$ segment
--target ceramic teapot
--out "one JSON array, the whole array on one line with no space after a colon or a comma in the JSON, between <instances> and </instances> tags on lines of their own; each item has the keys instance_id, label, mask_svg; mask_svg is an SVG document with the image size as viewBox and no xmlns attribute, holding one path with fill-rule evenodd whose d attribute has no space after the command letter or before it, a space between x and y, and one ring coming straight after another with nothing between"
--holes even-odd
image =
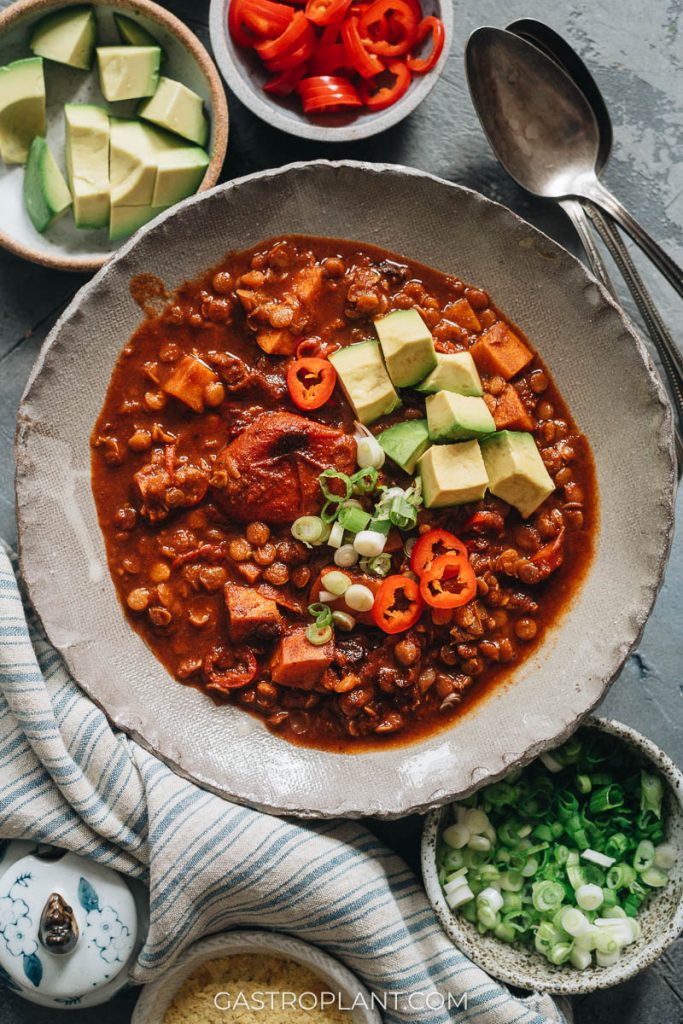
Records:
<instances>
[{"instance_id":1,"label":"ceramic teapot","mask_svg":"<svg viewBox=\"0 0 683 1024\"><path fill-rule=\"evenodd\" d=\"M0 981L32 1002L57 1008L92 1006L106 1001L127 983L129 967L141 942L141 913L128 881L111 869L55 848L23 842L0 842Z\"/></svg>"}]
</instances>

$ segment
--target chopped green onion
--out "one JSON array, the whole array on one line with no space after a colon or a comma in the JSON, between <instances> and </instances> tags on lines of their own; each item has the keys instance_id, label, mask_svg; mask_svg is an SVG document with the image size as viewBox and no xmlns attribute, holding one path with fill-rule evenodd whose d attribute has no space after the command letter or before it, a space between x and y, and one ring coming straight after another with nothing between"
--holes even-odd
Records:
<instances>
[{"instance_id":1,"label":"chopped green onion","mask_svg":"<svg viewBox=\"0 0 683 1024\"><path fill-rule=\"evenodd\" d=\"M306 631L306 636L309 642L316 646L322 646L326 644L332 639L333 634L332 625L318 626L318 623L309 625Z\"/></svg>"},{"instance_id":2,"label":"chopped green onion","mask_svg":"<svg viewBox=\"0 0 683 1024\"><path fill-rule=\"evenodd\" d=\"M344 594L350 585L349 577L344 573L337 570L332 570L322 575L321 579L321 583L324 588L336 596L340 596Z\"/></svg>"},{"instance_id":3,"label":"chopped green onion","mask_svg":"<svg viewBox=\"0 0 683 1024\"><path fill-rule=\"evenodd\" d=\"M607 873L606 882L608 888L612 890L616 890L628 887L636 878L636 872L634 868L625 863L619 863L610 868Z\"/></svg>"},{"instance_id":4,"label":"chopped green onion","mask_svg":"<svg viewBox=\"0 0 683 1024\"><path fill-rule=\"evenodd\" d=\"M344 532L343 526L337 521L335 521L331 528L328 540L328 545L335 548L340 548L343 542Z\"/></svg>"},{"instance_id":5,"label":"chopped green onion","mask_svg":"<svg viewBox=\"0 0 683 1024\"><path fill-rule=\"evenodd\" d=\"M576 786L580 793L585 794L590 793L592 788L592 781L589 775L577 775L576 780Z\"/></svg>"},{"instance_id":6,"label":"chopped green onion","mask_svg":"<svg viewBox=\"0 0 683 1024\"><path fill-rule=\"evenodd\" d=\"M634 854L633 865L636 871L640 873L646 870L654 864L655 854L655 848L653 843L648 840L642 840L638 845Z\"/></svg>"},{"instance_id":7,"label":"chopped green onion","mask_svg":"<svg viewBox=\"0 0 683 1024\"><path fill-rule=\"evenodd\" d=\"M385 577L390 573L392 566L392 559L389 553L383 552L373 557L367 558L362 558L360 563L362 571L381 577Z\"/></svg>"},{"instance_id":8,"label":"chopped green onion","mask_svg":"<svg viewBox=\"0 0 683 1024\"><path fill-rule=\"evenodd\" d=\"M470 837L469 829L464 825L460 824L454 824L445 829L442 835L444 842L449 846L457 850L466 846L469 841Z\"/></svg>"},{"instance_id":9,"label":"chopped green onion","mask_svg":"<svg viewBox=\"0 0 683 1024\"><path fill-rule=\"evenodd\" d=\"M330 468L323 471L318 478L320 487L324 497L329 502L338 503L350 497L352 492L352 487L351 478L346 474ZM344 493L340 494L334 492L328 486L327 480L333 480L338 481L343 485Z\"/></svg>"},{"instance_id":10,"label":"chopped green onion","mask_svg":"<svg viewBox=\"0 0 683 1024\"><path fill-rule=\"evenodd\" d=\"M594 814L602 813L609 810L622 806L624 802L624 795L621 786L613 784L599 789L592 793L589 806L590 812Z\"/></svg>"},{"instance_id":11,"label":"chopped green onion","mask_svg":"<svg viewBox=\"0 0 683 1024\"><path fill-rule=\"evenodd\" d=\"M665 871L653 865L642 871L641 876L642 881L648 886L657 888L662 887L668 882L668 873Z\"/></svg>"},{"instance_id":12,"label":"chopped green onion","mask_svg":"<svg viewBox=\"0 0 683 1024\"><path fill-rule=\"evenodd\" d=\"M378 475L377 467L371 466L367 466L362 468L351 476L350 480L352 488L355 493L364 494L372 492L376 487Z\"/></svg>"},{"instance_id":13,"label":"chopped green onion","mask_svg":"<svg viewBox=\"0 0 683 1024\"><path fill-rule=\"evenodd\" d=\"M592 884L583 884L576 891L576 900L579 907L583 910L591 911L599 908L602 904L604 899L603 892L600 886Z\"/></svg>"},{"instance_id":14,"label":"chopped green onion","mask_svg":"<svg viewBox=\"0 0 683 1024\"><path fill-rule=\"evenodd\" d=\"M591 849L586 849L581 852L581 857L587 861L604 868L610 868L614 863L615 858L606 855Z\"/></svg>"},{"instance_id":15,"label":"chopped green onion","mask_svg":"<svg viewBox=\"0 0 683 1024\"><path fill-rule=\"evenodd\" d=\"M331 501L326 501L321 511L321 518L323 522L329 525L336 519L339 511L339 503Z\"/></svg>"},{"instance_id":16,"label":"chopped green onion","mask_svg":"<svg viewBox=\"0 0 683 1024\"><path fill-rule=\"evenodd\" d=\"M641 773L641 802L640 806L642 811L651 811L657 818L661 818L661 811L663 796L663 785L660 777L643 771Z\"/></svg>"},{"instance_id":17,"label":"chopped green onion","mask_svg":"<svg viewBox=\"0 0 683 1024\"><path fill-rule=\"evenodd\" d=\"M338 521L342 526L345 531L356 534L361 531L365 530L371 518L370 514L361 508L346 505L341 507L338 513Z\"/></svg>"},{"instance_id":18,"label":"chopped green onion","mask_svg":"<svg viewBox=\"0 0 683 1024\"><path fill-rule=\"evenodd\" d=\"M362 584L352 584L347 590L344 596L345 601L348 607L354 611L363 612L370 611L374 604L374 595L370 588Z\"/></svg>"},{"instance_id":19,"label":"chopped green onion","mask_svg":"<svg viewBox=\"0 0 683 1024\"><path fill-rule=\"evenodd\" d=\"M557 908L561 905L565 895L563 886L556 882L544 880L533 884L532 889L532 898L533 906L540 912L546 912Z\"/></svg>"},{"instance_id":20,"label":"chopped green onion","mask_svg":"<svg viewBox=\"0 0 683 1024\"><path fill-rule=\"evenodd\" d=\"M679 855L673 843L668 843L662 843L656 847L654 861L655 866L664 870L670 870L675 864Z\"/></svg>"},{"instance_id":21,"label":"chopped green onion","mask_svg":"<svg viewBox=\"0 0 683 1024\"><path fill-rule=\"evenodd\" d=\"M357 533L354 539L354 547L357 552L367 558L374 558L380 556L383 552L386 542L386 537L383 533L365 529Z\"/></svg>"},{"instance_id":22,"label":"chopped green onion","mask_svg":"<svg viewBox=\"0 0 683 1024\"><path fill-rule=\"evenodd\" d=\"M334 560L335 564L341 567L350 567L356 564L359 557L352 544L342 544L336 552L335 551Z\"/></svg>"},{"instance_id":23,"label":"chopped green onion","mask_svg":"<svg viewBox=\"0 0 683 1024\"><path fill-rule=\"evenodd\" d=\"M351 615L343 611L336 610L332 612L332 623L338 628L346 632L350 632L356 625L356 619Z\"/></svg>"},{"instance_id":24,"label":"chopped green onion","mask_svg":"<svg viewBox=\"0 0 683 1024\"><path fill-rule=\"evenodd\" d=\"M412 529L416 525L417 519L417 511L414 505L409 502L404 496L396 496L392 501L389 510L389 518L392 524L398 528L404 530Z\"/></svg>"},{"instance_id":25,"label":"chopped green onion","mask_svg":"<svg viewBox=\"0 0 683 1024\"><path fill-rule=\"evenodd\" d=\"M322 539L325 529L325 525L322 519L317 516L303 516L298 518L292 523L291 532L294 538L309 546L319 543Z\"/></svg>"}]
</instances>

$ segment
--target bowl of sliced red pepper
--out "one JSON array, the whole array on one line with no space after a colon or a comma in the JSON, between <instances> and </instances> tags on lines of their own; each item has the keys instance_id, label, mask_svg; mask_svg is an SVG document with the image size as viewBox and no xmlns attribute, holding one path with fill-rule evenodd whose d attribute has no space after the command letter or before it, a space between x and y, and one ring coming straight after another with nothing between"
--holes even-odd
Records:
<instances>
[{"instance_id":1,"label":"bowl of sliced red pepper","mask_svg":"<svg viewBox=\"0 0 683 1024\"><path fill-rule=\"evenodd\" d=\"M211 41L218 65L231 91L257 116L287 133L320 141L351 141L377 134L408 116L431 91L445 65L452 38L452 4L427 0L212 0L210 18Z\"/></svg>"}]
</instances>

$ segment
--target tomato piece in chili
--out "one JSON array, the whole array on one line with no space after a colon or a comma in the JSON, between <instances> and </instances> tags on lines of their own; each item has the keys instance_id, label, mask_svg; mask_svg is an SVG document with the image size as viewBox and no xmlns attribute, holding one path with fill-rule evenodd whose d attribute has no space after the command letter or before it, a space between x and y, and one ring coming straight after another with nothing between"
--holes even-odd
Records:
<instances>
[{"instance_id":1,"label":"tomato piece in chili","mask_svg":"<svg viewBox=\"0 0 683 1024\"><path fill-rule=\"evenodd\" d=\"M424 602L434 608L443 609L459 607L466 604L476 595L477 585L475 573L467 558L457 552L453 551L436 558L424 572L420 579L419 590Z\"/></svg>"},{"instance_id":2,"label":"tomato piece in chili","mask_svg":"<svg viewBox=\"0 0 683 1024\"><path fill-rule=\"evenodd\" d=\"M374 621L378 627L388 634L394 634L405 631L415 625L422 613L424 605L417 582L409 576L397 574L389 577L384 580L376 594L372 612Z\"/></svg>"},{"instance_id":3,"label":"tomato piece in chili","mask_svg":"<svg viewBox=\"0 0 683 1024\"><path fill-rule=\"evenodd\" d=\"M247 686L254 678L257 672L257 661L253 652L247 646L233 651L220 645L211 649L204 658L203 667L204 674L207 680L207 689L218 692L227 692Z\"/></svg>"},{"instance_id":4,"label":"tomato piece in chili","mask_svg":"<svg viewBox=\"0 0 683 1024\"><path fill-rule=\"evenodd\" d=\"M434 529L428 531L420 537L414 546L411 555L411 568L419 577L429 568L436 558L444 554L454 552L465 558L468 556L467 548L461 540L452 533L444 529Z\"/></svg>"},{"instance_id":5,"label":"tomato piece in chili","mask_svg":"<svg viewBox=\"0 0 683 1024\"><path fill-rule=\"evenodd\" d=\"M314 410L319 408L327 402L333 392L336 382L336 372L333 366L327 359L319 358L304 358L293 361L289 366L287 372L287 383L291 398L298 408L305 410Z\"/></svg>"},{"instance_id":6,"label":"tomato piece in chili","mask_svg":"<svg viewBox=\"0 0 683 1024\"><path fill-rule=\"evenodd\" d=\"M418 46L431 32L432 42L432 50L427 58L416 58L410 55L407 60L407 66L414 74L425 74L432 70L438 61L444 48L445 40L445 29L442 21L434 16L430 16L422 19L418 26L414 45Z\"/></svg>"},{"instance_id":7,"label":"tomato piece in chili","mask_svg":"<svg viewBox=\"0 0 683 1024\"><path fill-rule=\"evenodd\" d=\"M411 73L404 62L397 60L388 60L387 71L394 76L393 84L379 87L372 93L371 88L371 81L361 80L359 87L362 100L370 110L382 110L392 105L405 94L410 84Z\"/></svg>"},{"instance_id":8,"label":"tomato piece in chili","mask_svg":"<svg viewBox=\"0 0 683 1024\"><path fill-rule=\"evenodd\" d=\"M359 25L360 34L364 37L365 45L367 49L381 56L394 57L409 53L415 42L418 22L413 9L405 0L375 0L361 17ZM379 38L373 38L372 27L384 17L391 15L391 27L393 31L390 38L388 21L386 32Z\"/></svg>"}]
</instances>

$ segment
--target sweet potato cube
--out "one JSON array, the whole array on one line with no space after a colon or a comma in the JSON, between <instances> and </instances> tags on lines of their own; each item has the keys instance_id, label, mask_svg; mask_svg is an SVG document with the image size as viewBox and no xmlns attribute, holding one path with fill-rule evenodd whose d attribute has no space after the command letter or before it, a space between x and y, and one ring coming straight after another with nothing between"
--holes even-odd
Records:
<instances>
[{"instance_id":1,"label":"sweet potato cube","mask_svg":"<svg viewBox=\"0 0 683 1024\"><path fill-rule=\"evenodd\" d=\"M316 686L322 674L331 664L334 654L334 641L330 640L327 644L320 646L314 645L306 638L306 627L298 627L281 638L271 660L271 677L273 681L282 685L305 690L311 690Z\"/></svg>"},{"instance_id":2,"label":"sweet potato cube","mask_svg":"<svg viewBox=\"0 0 683 1024\"><path fill-rule=\"evenodd\" d=\"M494 422L497 430L507 429L521 431L533 431L533 422L516 389L513 385L507 384L497 400L493 413Z\"/></svg>"},{"instance_id":3,"label":"sweet potato cube","mask_svg":"<svg viewBox=\"0 0 683 1024\"><path fill-rule=\"evenodd\" d=\"M321 267L314 266L301 269L295 276L292 285L294 293L303 304L309 306L313 304L319 296L322 288L323 271Z\"/></svg>"},{"instance_id":4,"label":"sweet potato cube","mask_svg":"<svg viewBox=\"0 0 683 1024\"><path fill-rule=\"evenodd\" d=\"M297 348L298 340L291 332L285 329L278 330L262 331L257 335L256 340L261 349L269 354L286 356L294 354Z\"/></svg>"},{"instance_id":5,"label":"sweet potato cube","mask_svg":"<svg viewBox=\"0 0 683 1024\"><path fill-rule=\"evenodd\" d=\"M481 324L474 310L466 298L461 298L456 301L448 305L444 310L444 315L451 321L469 331L478 332L481 330Z\"/></svg>"},{"instance_id":6,"label":"sweet potato cube","mask_svg":"<svg viewBox=\"0 0 683 1024\"><path fill-rule=\"evenodd\" d=\"M250 587L227 582L224 588L224 595L229 622L230 634L233 641L237 643L249 640L270 640L276 638L282 630L283 620L275 601L260 594Z\"/></svg>"},{"instance_id":7,"label":"sweet potato cube","mask_svg":"<svg viewBox=\"0 0 683 1024\"><path fill-rule=\"evenodd\" d=\"M200 360L192 356L185 355L177 362L165 384L162 385L164 391L183 402L197 413L202 413L205 407L204 398L204 391L207 385L218 381L219 377L210 367Z\"/></svg>"},{"instance_id":8,"label":"sweet potato cube","mask_svg":"<svg viewBox=\"0 0 683 1024\"><path fill-rule=\"evenodd\" d=\"M498 375L509 381L532 361L533 354L520 338L516 335L506 323L499 321L489 328L471 348L470 352L479 370L492 375Z\"/></svg>"}]
</instances>

